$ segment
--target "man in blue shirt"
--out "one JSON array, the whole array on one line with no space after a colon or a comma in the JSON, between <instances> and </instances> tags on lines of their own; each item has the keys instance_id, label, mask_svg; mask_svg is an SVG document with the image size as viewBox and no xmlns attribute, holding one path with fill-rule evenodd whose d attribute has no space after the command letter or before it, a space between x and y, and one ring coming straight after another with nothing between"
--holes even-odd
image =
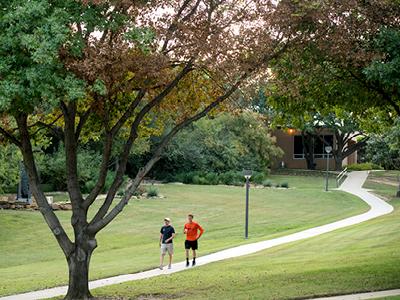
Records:
<instances>
[{"instance_id":1,"label":"man in blue shirt","mask_svg":"<svg viewBox=\"0 0 400 300\"><path fill-rule=\"evenodd\" d=\"M160 234L160 241L159 243L161 250L160 264L159 269L163 270L163 264L165 255L168 250L169 257L169 260L168 269L172 269L171 268L173 253L173 239L175 236L175 232L174 227L170 225L171 221L168 217L164 219L165 225L161 227Z\"/></svg>"}]
</instances>

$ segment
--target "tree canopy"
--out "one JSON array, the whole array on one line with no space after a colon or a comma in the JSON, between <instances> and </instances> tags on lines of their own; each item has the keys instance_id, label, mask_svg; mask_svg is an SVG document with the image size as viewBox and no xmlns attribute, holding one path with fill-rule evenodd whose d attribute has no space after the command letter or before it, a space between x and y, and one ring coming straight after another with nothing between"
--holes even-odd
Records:
<instances>
[{"instance_id":1,"label":"tree canopy","mask_svg":"<svg viewBox=\"0 0 400 300\"><path fill-rule=\"evenodd\" d=\"M21 151L32 190L45 220L61 247L69 265L69 287L66 299L86 299L91 297L88 287L89 260L97 244L95 235L119 215L144 177L161 157L167 145L179 131L210 113L229 108L228 102L240 89L245 90L271 75L269 67L275 67L285 53L300 53L299 49L312 45L337 65L354 67L369 64L379 51L365 51L367 42L376 36L382 26L393 27L398 23L398 8L389 1L290 1L251 0L245 1L185 0L158 1L68 0L51 0L21 1L1 1L0 16L0 129L2 141L14 143ZM33 148L38 144L50 145L49 134L58 136L64 143L66 184L73 208L71 220L73 239L69 237L50 207L40 186L39 174ZM102 153L97 179L88 195L84 195L81 189L78 168L78 148L91 140L100 141ZM116 199L116 193L123 184L130 153L143 146L142 140L156 136L159 142L151 147L151 154L125 188L122 198ZM88 218L88 210L104 188L109 172L109 162L117 158L118 164L106 196L93 218Z\"/></svg>"}]
</instances>

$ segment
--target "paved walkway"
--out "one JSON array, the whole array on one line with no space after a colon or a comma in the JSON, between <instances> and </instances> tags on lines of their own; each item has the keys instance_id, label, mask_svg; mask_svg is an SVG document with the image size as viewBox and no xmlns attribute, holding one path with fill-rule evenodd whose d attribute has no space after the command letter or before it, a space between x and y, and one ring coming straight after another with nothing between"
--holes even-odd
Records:
<instances>
[{"instance_id":1,"label":"paved walkway","mask_svg":"<svg viewBox=\"0 0 400 300\"><path fill-rule=\"evenodd\" d=\"M362 293L357 294L345 295L330 297L318 298L314 298L311 300L357 300L372 299L388 297L400 295L400 289L395 289L393 290L380 291L376 292Z\"/></svg>"},{"instance_id":2,"label":"paved walkway","mask_svg":"<svg viewBox=\"0 0 400 300\"><path fill-rule=\"evenodd\" d=\"M224 250L198 258L197 261L197 266L203 265L231 258L247 255L280 245L313 237L342 228L363 222L389 213L393 211L393 207L387 203L362 188L362 186L368 176L368 172L364 171L350 173L340 188L342 190L355 195L359 197L368 204L371 208L368 212L332 223L316 227L289 235L269 240L244 245ZM122 275L93 281L89 282L90 289L136 280L174 273L187 270L183 262L173 264L172 270L163 270L155 269L139 273ZM21 300L44 299L58 296L65 295L67 291L67 286L63 286L21 294L0 298L0 300ZM340 300L345 298L336 298ZM359 298L350 298L354 300Z\"/></svg>"}]
</instances>

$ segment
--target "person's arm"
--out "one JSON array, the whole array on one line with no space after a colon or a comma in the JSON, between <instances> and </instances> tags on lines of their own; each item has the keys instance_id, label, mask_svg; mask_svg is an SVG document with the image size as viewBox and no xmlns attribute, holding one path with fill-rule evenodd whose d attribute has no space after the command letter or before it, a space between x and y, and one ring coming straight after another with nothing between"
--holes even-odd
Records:
<instances>
[{"instance_id":1,"label":"person's arm","mask_svg":"<svg viewBox=\"0 0 400 300\"><path fill-rule=\"evenodd\" d=\"M171 241L175 236L177 234L173 233L172 232L172 236L170 238L165 241L167 243Z\"/></svg>"},{"instance_id":2,"label":"person's arm","mask_svg":"<svg viewBox=\"0 0 400 300\"><path fill-rule=\"evenodd\" d=\"M183 235L184 233L186 235L188 230L187 229L186 225L184 225Z\"/></svg>"},{"instance_id":3,"label":"person's arm","mask_svg":"<svg viewBox=\"0 0 400 300\"><path fill-rule=\"evenodd\" d=\"M200 232L197 237L198 240L200 237L201 237L205 230L199 225L198 224L198 229Z\"/></svg>"},{"instance_id":4,"label":"person's arm","mask_svg":"<svg viewBox=\"0 0 400 300\"><path fill-rule=\"evenodd\" d=\"M160 236L159 245L161 246L162 241L163 237L163 227L161 227L160 232Z\"/></svg>"}]
</instances>

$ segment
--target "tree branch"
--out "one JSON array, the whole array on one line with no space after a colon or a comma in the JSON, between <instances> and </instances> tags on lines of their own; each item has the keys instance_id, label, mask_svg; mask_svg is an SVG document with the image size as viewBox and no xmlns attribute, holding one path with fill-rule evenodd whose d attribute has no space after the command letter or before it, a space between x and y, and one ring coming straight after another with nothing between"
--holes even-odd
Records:
<instances>
[{"instance_id":1,"label":"tree branch","mask_svg":"<svg viewBox=\"0 0 400 300\"><path fill-rule=\"evenodd\" d=\"M365 146L367 142L369 139L369 137L365 137L364 139L358 142L347 147L347 151L346 149L343 153L343 158L344 158L350 155L356 151L360 149Z\"/></svg>"},{"instance_id":2,"label":"tree branch","mask_svg":"<svg viewBox=\"0 0 400 300\"><path fill-rule=\"evenodd\" d=\"M400 115L400 107L391 97L382 87L375 84L372 84L366 80L361 78L351 70L348 70L349 74L363 85L368 88L369 88L377 92L382 95L383 99L385 99L393 108L396 112L399 117Z\"/></svg>"},{"instance_id":3,"label":"tree branch","mask_svg":"<svg viewBox=\"0 0 400 300\"><path fill-rule=\"evenodd\" d=\"M161 49L161 52L164 53L168 52L167 49L168 45L169 41L170 43L171 37L174 32L178 27L177 24L185 8L189 5L192 0L185 0L182 5L179 9L176 16L167 30L166 36L165 40ZM181 22L182 21L184 22L190 19L191 17L196 11L201 1L202 0L197 0L195 4L188 14L182 18Z\"/></svg>"},{"instance_id":4,"label":"tree branch","mask_svg":"<svg viewBox=\"0 0 400 300\"><path fill-rule=\"evenodd\" d=\"M123 152L120 156L120 163L118 168L113 182L102 205L91 222L91 223L101 219L107 212L119 188L123 181L123 176L125 173L127 163L132 146L138 135L137 131L138 131L139 126L143 119L151 109L162 101L166 97L185 75L189 73L192 69L192 59L181 71L168 85L162 92L155 97L147 104L143 107L136 117L134 121L131 126L130 134L124 146Z\"/></svg>"},{"instance_id":5,"label":"tree branch","mask_svg":"<svg viewBox=\"0 0 400 300\"><path fill-rule=\"evenodd\" d=\"M27 117L25 114L21 114L14 118L16 119L21 137L21 146L20 148L23 155L25 167L26 167L29 178L30 187L39 207L40 211L67 258L73 250L73 244L67 235L64 229L53 211L40 187L40 183L30 140L30 136L27 124Z\"/></svg>"},{"instance_id":6,"label":"tree branch","mask_svg":"<svg viewBox=\"0 0 400 300\"><path fill-rule=\"evenodd\" d=\"M117 216L122 210L129 200L131 194L143 178L159 158L159 153L168 143L171 138L182 128L201 118L222 102L228 98L238 89L240 85L248 76L256 71L269 60L275 58L285 51L289 44L289 39L281 48L272 54L267 54L255 65L251 67L239 77L233 85L225 91L224 95L219 97L202 111L196 115L186 120L182 123L176 126L163 140L160 144L159 149L155 151L155 156L147 163L145 168L138 172L137 177L136 184L131 187L120 202L106 215L114 199L116 193L122 182L122 177L125 171L127 159L133 142L137 136L137 128L143 118L149 110L163 99L175 85L171 86L173 82L161 93L152 100L149 104L145 106L135 119L131 129L130 139L126 143L124 152L122 156L123 160L117 172L116 177L102 206L89 224L88 230L92 232L97 232L103 228ZM185 67L181 73L182 77L191 70L191 64ZM176 85L181 78L175 77ZM277 41L277 46L279 45L280 41Z\"/></svg>"},{"instance_id":7,"label":"tree branch","mask_svg":"<svg viewBox=\"0 0 400 300\"><path fill-rule=\"evenodd\" d=\"M105 145L104 147L101 166L100 167L99 177L94 188L86 198L82 206L86 209L92 204L101 191L103 189L108 172L108 167L112 149L113 143L113 139L123 125L132 115L135 109L143 98L145 94L145 91L141 89L135 99L128 108L123 115L116 123L110 131L106 133Z\"/></svg>"},{"instance_id":8,"label":"tree branch","mask_svg":"<svg viewBox=\"0 0 400 300\"><path fill-rule=\"evenodd\" d=\"M75 138L77 142L78 141L82 130L92 111L94 105L94 101L91 106L80 116L79 122L76 128L75 134Z\"/></svg>"},{"instance_id":9,"label":"tree branch","mask_svg":"<svg viewBox=\"0 0 400 300\"><path fill-rule=\"evenodd\" d=\"M91 232L96 233L106 226L108 224L121 212L123 208L128 202L132 195L144 177L158 160L160 159L163 149L167 146L171 139L183 128L198 120L206 115L217 106L232 95L237 89L244 79L248 77L249 73L244 73L234 85L227 90L225 94L219 97L200 112L175 126L161 141L154 153L152 158L148 161L144 168L139 171L134 181L128 188L124 196L116 206L110 211L108 215L105 215L112 203L113 198L108 199L109 204L104 214L104 217L99 218L100 215L96 216L90 223L88 229Z\"/></svg>"},{"instance_id":10,"label":"tree branch","mask_svg":"<svg viewBox=\"0 0 400 300\"><path fill-rule=\"evenodd\" d=\"M12 143L18 146L18 147L22 147L21 141L20 141L13 135L6 130L4 128L0 127L0 133L7 139Z\"/></svg>"},{"instance_id":11,"label":"tree branch","mask_svg":"<svg viewBox=\"0 0 400 300\"><path fill-rule=\"evenodd\" d=\"M74 207L79 207L83 200L79 185L78 173L77 164L77 143L75 131L75 120L77 107L76 106L76 102L71 102L68 107L64 102L61 102L61 108L63 112L65 125L64 132L64 139L66 158L67 187L70 198L72 203Z\"/></svg>"}]
</instances>

